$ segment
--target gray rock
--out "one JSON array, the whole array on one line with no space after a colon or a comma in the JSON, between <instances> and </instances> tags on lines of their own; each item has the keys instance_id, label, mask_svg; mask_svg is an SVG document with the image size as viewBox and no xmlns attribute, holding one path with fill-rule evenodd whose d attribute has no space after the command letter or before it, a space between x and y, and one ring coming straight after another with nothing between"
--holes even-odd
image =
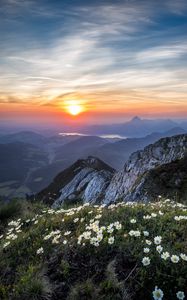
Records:
<instances>
[{"instance_id":1,"label":"gray rock","mask_svg":"<svg viewBox=\"0 0 187 300\"><path fill-rule=\"evenodd\" d=\"M143 177L149 170L153 169L158 166L180 159L184 157L187 151L187 135L179 135L171 137L167 138L163 138L154 144L147 146L144 150L138 151L132 154L122 170L116 173L112 179L111 182L106 190L104 201L107 204L116 200L120 198L124 200L131 200L136 201L138 192L138 188L143 184L143 178L141 182L137 183L138 178ZM131 192L135 185L137 185L136 193L132 196Z\"/></svg>"},{"instance_id":2,"label":"gray rock","mask_svg":"<svg viewBox=\"0 0 187 300\"><path fill-rule=\"evenodd\" d=\"M66 201L70 202L76 200L81 200L84 202L88 202L95 203L99 201L104 198L104 193L112 178L114 170L96 158L92 157L88 157L85 161L81 161L81 163L78 167L74 168L75 175L72 180L71 180L62 188L58 192L60 195L55 201L52 206L55 208L60 206ZM59 184L60 187L60 183Z\"/></svg>"}]
</instances>

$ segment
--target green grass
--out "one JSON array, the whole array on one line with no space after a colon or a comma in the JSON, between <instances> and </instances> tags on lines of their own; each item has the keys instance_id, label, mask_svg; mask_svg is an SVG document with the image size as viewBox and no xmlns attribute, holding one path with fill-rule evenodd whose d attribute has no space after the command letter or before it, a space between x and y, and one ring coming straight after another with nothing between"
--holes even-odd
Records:
<instances>
[{"instance_id":1,"label":"green grass","mask_svg":"<svg viewBox=\"0 0 187 300\"><path fill-rule=\"evenodd\" d=\"M84 300L94 299L115 300L119 299L130 300L138 299L143 300L153 299L152 293L156 285L164 291L164 300L177 299L176 292L183 291L187 295L187 262L185 256L181 257L181 253L187 254L187 232L186 228L187 216L187 208L183 205L177 204L171 201L161 201L146 205L139 203L130 205L122 203L108 207L96 206L77 206L73 208L65 208L57 211L38 205L26 204L27 210L20 214L18 220L13 216L14 222L6 223L0 245L0 299L54 299ZM162 236L160 244L164 249L159 253L154 242L155 236ZM149 257L151 263L145 267L142 262L143 257ZM166 261L160 257L163 252L169 252L170 256ZM179 262L175 263L171 261L172 254L179 256ZM174 220L175 216L183 216L180 221ZM149 253L144 253L144 248L150 248ZM138 232L138 237L134 236L132 231ZM144 231L148 231L150 236L146 236ZM136 224L130 221L136 219ZM147 244L146 240L150 241L151 245ZM10 242L5 248L6 242Z\"/></svg>"}]
</instances>

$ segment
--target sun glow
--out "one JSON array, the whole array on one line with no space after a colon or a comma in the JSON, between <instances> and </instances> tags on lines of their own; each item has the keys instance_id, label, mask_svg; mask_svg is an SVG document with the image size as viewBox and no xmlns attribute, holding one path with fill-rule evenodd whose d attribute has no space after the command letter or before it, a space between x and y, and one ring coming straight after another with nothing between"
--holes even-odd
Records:
<instances>
[{"instance_id":1,"label":"sun glow","mask_svg":"<svg viewBox=\"0 0 187 300\"><path fill-rule=\"evenodd\" d=\"M67 106L66 104L66 109L68 113L74 116L79 115L84 110L82 105L77 101L71 100L73 101L68 101Z\"/></svg>"}]
</instances>

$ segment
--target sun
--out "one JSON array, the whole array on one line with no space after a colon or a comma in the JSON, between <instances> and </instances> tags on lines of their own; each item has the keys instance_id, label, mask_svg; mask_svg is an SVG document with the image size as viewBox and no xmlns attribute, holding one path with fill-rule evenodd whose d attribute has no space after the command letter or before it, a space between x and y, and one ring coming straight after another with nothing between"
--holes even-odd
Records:
<instances>
[{"instance_id":1,"label":"sun","mask_svg":"<svg viewBox=\"0 0 187 300\"><path fill-rule=\"evenodd\" d=\"M74 101L69 101L66 106L66 109L68 113L74 116L76 116L80 114L84 110L82 105L78 102L73 100Z\"/></svg>"},{"instance_id":2,"label":"sun","mask_svg":"<svg viewBox=\"0 0 187 300\"><path fill-rule=\"evenodd\" d=\"M81 113L82 111L82 109L80 105L71 105L67 108L68 110L68 111L70 114L75 116Z\"/></svg>"}]
</instances>

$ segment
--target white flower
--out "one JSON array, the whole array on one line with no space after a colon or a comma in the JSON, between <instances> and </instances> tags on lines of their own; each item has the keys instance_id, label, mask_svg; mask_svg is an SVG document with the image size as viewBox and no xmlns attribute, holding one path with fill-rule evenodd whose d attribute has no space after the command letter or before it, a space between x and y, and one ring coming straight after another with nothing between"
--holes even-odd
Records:
<instances>
[{"instance_id":1,"label":"white flower","mask_svg":"<svg viewBox=\"0 0 187 300\"><path fill-rule=\"evenodd\" d=\"M129 233L130 236L140 237L141 235L140 231L138 230L131 230Z\"/></svg>"},{"instance_id":2,"label":"white flower","mask_svg":"<svg viewBox=\"0 0 187 300\"><path fill-rule=\"evenodd\" d=\"M106 230L106 226L101 226L100 229L102 231Z\"/></svg>"},{"instance_id":3,"label":"white flower","mask_svg":"<svg viewBox=\"0 0 187 300\"><path fill-rule=\"evenodd\" d=\"M182 253L181 252L180 256L182 260L187 261L187 255Z\"/></svg>"},{"instance_id":4,"label":"white flower","mask_svg":"<svg viewBox=\"0 0 187 300\"><path fill-rule=\"evenodd\" d=\"M147 216L143 216L143 219L147 220L151 219L151 216L149 215L145 215Z\"/></svg>"},{"instance_id":5,"label":"white flower","mask_svg":"<svg viewBox=\"0 0 187 300\"><path fill-rule=\"evenodd\" d=\"M176 295L179 300L183 300L185 297L185 295L183 291L178 291L176 294Z\"/></svg>"},{"instance_id":6,"label":"white flower","mask_svg":"<svg viewBox=\"0 0 187 300\"><path fill-rule=\"evenodd\" d=\"M157 245L159 245L161 243L162 239L162 237L160 236L156 236L154 239L154 243Z\"/></svg>"},{"instance_id":7,"label":"white flower","mask_svg":"<svg viewBox=\"0 0 187 300\"><path fill-rule=\"evenodd\" d=\"M151 215L154 219L157 215L156 213L151 213Z\"/></svg>"},{"instance_id":8,"label":"white flower","mask_svg":"<svg viewBox=\"0 0 187 300\"><path fill-rule=\"evenodd\" d=\"M150 249L148 248L144 248L143 252L144 250L144 253L149 253L150 251Z\"/></svg>"},{"instance_id":9,"label":"white flower","mask_svg":"<svg viewBox=\"0 0 187 300\"><path fill-rule=\"evenodd\" d=\"M6 248L10 243L10 241L6 242L3 246L3 248Z\"/></svg>"},{"instance_id":10,"label":"white flower","mask_svg":"<svg viewBox=\"0 0 187 300\"><path fill-rule=\"evenodd\" d=\"M52 244L58 244L59 242L59 240L61 236L60 234L58 236L57 234L54 238L53 237Z\"/></svg>"},{"instance_id":11,"label":"white flower","mask_svg":"<svg viewBox=\"0 0 187 300\"><path fill-rule=\"evenodd\" d=\"M151 245L153 243L149 240L145 240L145 242L147 245Z\"/></svg>"},{"instance_id":12,"label":"white flower","mask_svg":"<svg viewBox=\"0 0 187 300\"><path fill-rule=\"evenodd\" d=\"M130 223L135 224L137 222L136 219L132 219L131 218Z\"/></svg>"},{"instance_id":13,"label":"white flower","mask_svg":"<svg viewBox=\"0 0 187 300\"><path fill-rule=\"evenodd\" d=\"M116 221L114 224L114 225L118 231L119 230L123 227L122 226L119 222L120 221Z\"/></svg>"},{"instance_id":14,"label":"white flower","mask_svg":"<svg viewBox=\"0 0 187 300\"><path fill-rule=\"evenodd\" d=\"M64 240L63 243L65 246L67 244L67 240Z\"/></svg>"},{"instance_id":15,"label":"white flower","mask_svg":"<svg viewBox=\"0 0 187 300\"><path fill-rule=\"evenodd\" d=\"M63 234L66 236L71 234L71 231L67 231Z\"/></svg>"},{"instance_id":16,"label":"white flower","mask_svg":"<svg viewBox=\"0 0 187 300\"><path fill-rule=\"evenodd\" d=\"M163 291L162 290L157 288L156 286L155 289L153 292L153 296L154 300L162 300L164 295Z\"/></svg>"},{"instance_id":17,"label":"white flower","mask_svg":"<svg viewBox=\"0 0 187 300\"><path fill-rule=\"evenodd\" d=\"M149 232L147 231L143 231L143 233L145 237L149 236Z\"/></svg>"},{"instance_id":18,"label":"white flower","mask_svg":"<svg viewBox=\"0 0 187 300\"><path fill-rule=\"evenodd\" d=\"M144 266L148 266L150 263L150 258L149 257L145 257L142 259L142 263Z\"/></svg>"},{"instance_id":19,"label":"white flower","mask_svg":"<svg viewBox=\"0 0 187 300\"><path fill-rule=\"evenodd\" d=\"M17 239L18 236L12 233L13 234L9 234L7 237L7 239L9 239L13 240Z\"/></svg>"},{"instance_id":20,"label":"white flower","mask_svg":"<svg viewBox=\"0 0 187 300\"><path fill-rule=\"evenodd\" d=\"M38 254L38 255L43 253L44 251L43 247L42 247L40 248L35 252Z\"/></svg>"},{"instance_id":21,"label":"white flower","mask_svg":"<svg viewBox=\"0 0 187 300\"><path fill-rule=\"evenodd\" d=\"M72 221L75 223L77 223L79 220L79 218L76 218Z\"/></svg>"},{"instance_id":22,"label":"white flower","mask_svg":"<svg viewBox=\"0 0 187 300\"><path fill-rule=\"evenodd\" d=\"M86 231L84 232L83 232L82 236L86 239L90 239L91 233L91 231Z\"/></svg>"},{"instance_id":23,"label":"white flower","mask_svg":"<svg viewBox=\"0 0 187 300\"><path fill-rule=\"evenodd\" d=\"M95 216L95 219L99 219L103 216L100 214L99 214Z\"/></svg>"},{"instance_id":24,"label":"white flower","mask_svg":"<svg viewBox=\"0 0 187 300\"><path fill-rule=\"evenodd\" d=\"M18 221L12 221L7 224L10 226L16 227L19 226L20 219L16 220Z\"/></svg>"},{"instance_id":25,"label":"white flower","mask_svg":"<svg viewBox=\"0 0 187 300\"><path fill-rule=\"evenodd\" d=\"M114 242L114 237L113 236L108 239L108 244L113 244Z\"/></svg>"},{"instance_id":26,"label":"white flower","mask_svg":"<svg viewBox=\"0 0 187 300\"><path fill-rule=\"evenodd\" d=\"M161 254L161 258L165 260L167 260L170 256L169 252L164 252Z\"/></svg>"},{"instance_id":27,"label":"white flower","mask_svg":"<svg viewBox=\"0 0 187 300\"><path fill-rule=\"evenodd\" d=\"M103 235L102 234L98 234L97 237L98 242L101 242L103 238Z\"/></svg>"},{"instance_id":28,"label":"white flower","mask_svg":"<svg viewBox=\"0 0 187 300\"><path fill-rule=\"evenodd\" d=\"M175 255L172 255L171 257L171 261L174 263L178 263L180 259L179 256Z\"/></svg>"},{"instance_id":29,"label":"white flower","mask_svg":"<svg viewBox=\"0 0 187 300\"><path fill-rule=\"evenodd\" d=\"M156 248L157 252L160 253L163 251L163 247L160 245L159 244Z\"/></svg>"},{"instance_id":30,"label":"white flower","mask_svg":"<svg viewBox=\"0 0 187 300\"><path fill-rule=\"evenodd\" d=\"M114 224L112 222L111 224L107 226L107 231L108 233L112 233L114 230Z\"/></svg>"}]
</instances>

